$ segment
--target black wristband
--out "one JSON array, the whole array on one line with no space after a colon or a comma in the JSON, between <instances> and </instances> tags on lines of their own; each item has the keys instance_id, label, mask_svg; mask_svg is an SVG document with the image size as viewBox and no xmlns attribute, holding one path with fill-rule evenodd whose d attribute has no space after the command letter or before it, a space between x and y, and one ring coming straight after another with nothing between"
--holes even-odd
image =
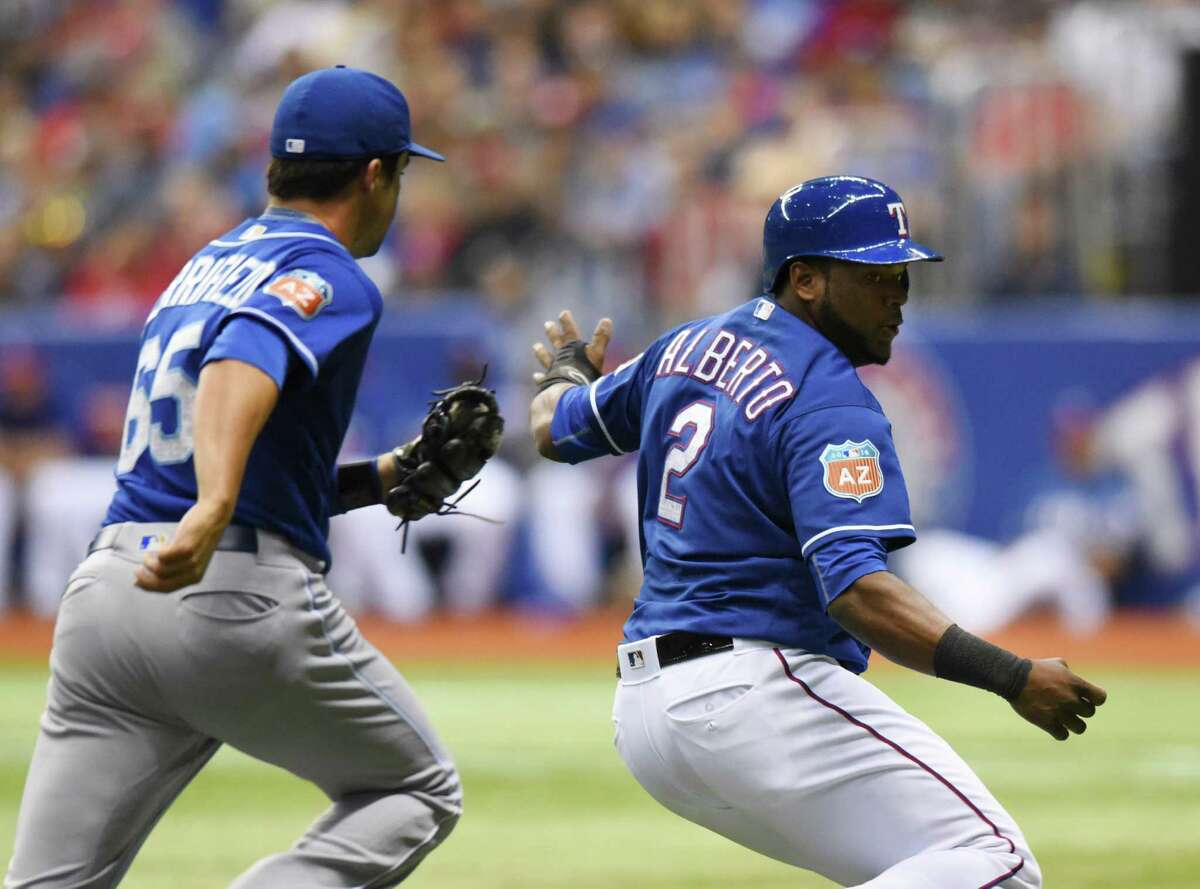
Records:
<instances>
[{"instance_id":1,"label":"black wristband","mask_svg":"<svg viewBox=\"0 0 1200 889\"><path fill-rule=\"evenodd\" d=\"M539 392L559 383L569 383L573 385L587 385L599 378L602 374L589 360L586 353L587 343L576 340L559 347L551 364L538 386Z\"/></svg>"},{"instance_id":2,"label":"black wristband","mask_svg":"<svg viewBox=\"0 0 1200 889\"><path fill-rule=\"evenodd\" d=\"M383 499L382 485L376 460L372 459L339 465L337 472L338 497L343 510L347 511L381 503Z\"/></svg>"},{"instance_id":3,"label":"black wristband","mask_svg":"<svg viewBox=\"0 0 1200 889\"><path fill-rule=\"evenodd\" d=\"M933 658L934 673L937 677L974 686L993 692L1010 701L1014 700L1025 687L1033 661L1018 656L964 630L955 624L948 628L937 644Z\"/></svg>"}]
</instances>

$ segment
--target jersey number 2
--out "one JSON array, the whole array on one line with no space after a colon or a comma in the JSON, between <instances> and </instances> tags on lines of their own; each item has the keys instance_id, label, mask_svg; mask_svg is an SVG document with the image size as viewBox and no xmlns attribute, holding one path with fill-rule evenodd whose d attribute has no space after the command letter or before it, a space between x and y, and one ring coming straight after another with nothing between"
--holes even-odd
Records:
<instances>
[{"instance_id":1,"label":"jersey number 2","mask_svg":"<svg viewBox=\"0 0 1200 889\"><path fill-rule=\"evenodd\" d=\"M658 519L671 527L682 528L687 496L671 496L668 487L671 477L681 478L686 475L699 458L707 444L713 428L715 411L715 403L706 401L697 401L683 408L675 417L667 432L673 438L680 438L688 427L692 428L692 434L685 444L675 444L668 451L665 458L657 512Z\"/></svg>"},{"instance_id":2,"label":"jersey number 2","mask_svg":"<svg viewBox=\"0 0 1200 889\"><path fill-rule=\"evenodd\" d=\"M197 385L175 361L179 353L198 348L203 334L204 322L195 322L179 329L169 338L165 351L161 347L161 337L155 336L145 341L139 353L134 384L126 416L123 443L117 466L118 474L130 472L148 446L155 462L164 465L184 462L193 454L192 411ZM166 399L173 400L175 407L175 432L165 433L161 422L152 418L151 404ZM148 374L151 381L148 387L143 383Z\"/></svg>"}]
</instances>

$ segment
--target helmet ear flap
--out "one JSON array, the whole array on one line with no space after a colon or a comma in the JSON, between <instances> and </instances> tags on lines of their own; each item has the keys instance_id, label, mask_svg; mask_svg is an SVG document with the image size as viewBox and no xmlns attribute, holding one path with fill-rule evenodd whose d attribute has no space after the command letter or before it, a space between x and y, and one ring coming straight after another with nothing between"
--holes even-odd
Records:
<instances>
[{"instance_id":1,"label":"helmet ear flap","mask_svg":"<svg viewBox=\"0 0 1200 889\"><path fill-rule=\"evenodd\" d=\"M790 278L790 270L792 266L797 260L795 258L787 260L781 265L776 274L772 285L768 292L775 298L780 298L784 283Z\"/></svg>"}]
</instances>

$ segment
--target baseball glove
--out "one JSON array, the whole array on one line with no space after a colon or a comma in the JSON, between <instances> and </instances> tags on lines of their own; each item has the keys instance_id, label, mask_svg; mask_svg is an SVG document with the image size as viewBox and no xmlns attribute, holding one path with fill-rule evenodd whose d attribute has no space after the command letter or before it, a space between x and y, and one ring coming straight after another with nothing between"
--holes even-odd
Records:
<instances>
[{"instance_id":1,"label":"baseball glove","mask_svg":"<svg viewBox=\"0 0 1200 889\"><path fill-rule=\"evenodd\" d=\"M453 512L460 497L451 502L446 501L467 480L475 476L498 449L504 425L494 392L483 387L481 378L433 393L437 397L423 421L421 435L393 451L398 482L384 495L387 509L402 520L403 525L429 515Z\"/></svg>"}]
</instances>

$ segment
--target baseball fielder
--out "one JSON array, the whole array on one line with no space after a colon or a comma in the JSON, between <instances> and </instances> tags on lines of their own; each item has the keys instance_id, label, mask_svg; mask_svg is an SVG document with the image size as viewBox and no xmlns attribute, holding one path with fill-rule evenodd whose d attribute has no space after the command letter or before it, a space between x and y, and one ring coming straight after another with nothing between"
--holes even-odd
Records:
<instances>
[{"instance_id":1,"label":"baseball fielder","mask_svg":"<svg viewBox=\"0 0 1200 889\"><path fill-rule=\"evenodd\" d=\"M102 529L65 589L55 633L48 700L24 792L6 889L101 889L117 886L158 818L223 743L314 782L332 802L293 848L262 860L234 882L238 889L394 886L449 834L462 809L456 769L402 676L362 636L323 581L330 559L326 538L330 514L383 501L406 521L430 513L496 450L501 424L488 391L463 386L432 411L418 439L374 460L335 466L382 303L380 293L353 260L376 253L394 217L403 172L412 156L444 159L410 140L408 104L396 86L369 72L341 67L306 74L286 88L271 131L270 207L203 248L185 265L152 309L143 331L113 497Z\"/></svg>"},{"instance_id":2,"label":"baseball fielder","mask_svg":"<svg viewBox=\"0 0 1200 889\"><path fill-rule=\"evenodd\" d=\"M589 344L582 343L570 312L546 325L551 348L533 347L543 367L531 415L532 434L543 457L570 463L639 449L638 485L644 581L618 648L619 677L614 706L617 749L636 779L668 809L764 854L819 873L841 884L877 889L1039 887L1042 875L1018 826L947 744L861 677L873 648L909 668L994 691L1022 716L1060 740L1082 731L1106 692L1070 672L1062 660L1024 660L962 630L886 569L888 553L914 540L905 487L886 418L854 367L888 361L908 296L908 263L942 259L910 238L905 206L894 190L875 180L843 176L806 181L779 197L765 219L762 295L719 315L683 324L606 376L599 375L612 324L602 319Z\"/></svg>"}]
</instances>

